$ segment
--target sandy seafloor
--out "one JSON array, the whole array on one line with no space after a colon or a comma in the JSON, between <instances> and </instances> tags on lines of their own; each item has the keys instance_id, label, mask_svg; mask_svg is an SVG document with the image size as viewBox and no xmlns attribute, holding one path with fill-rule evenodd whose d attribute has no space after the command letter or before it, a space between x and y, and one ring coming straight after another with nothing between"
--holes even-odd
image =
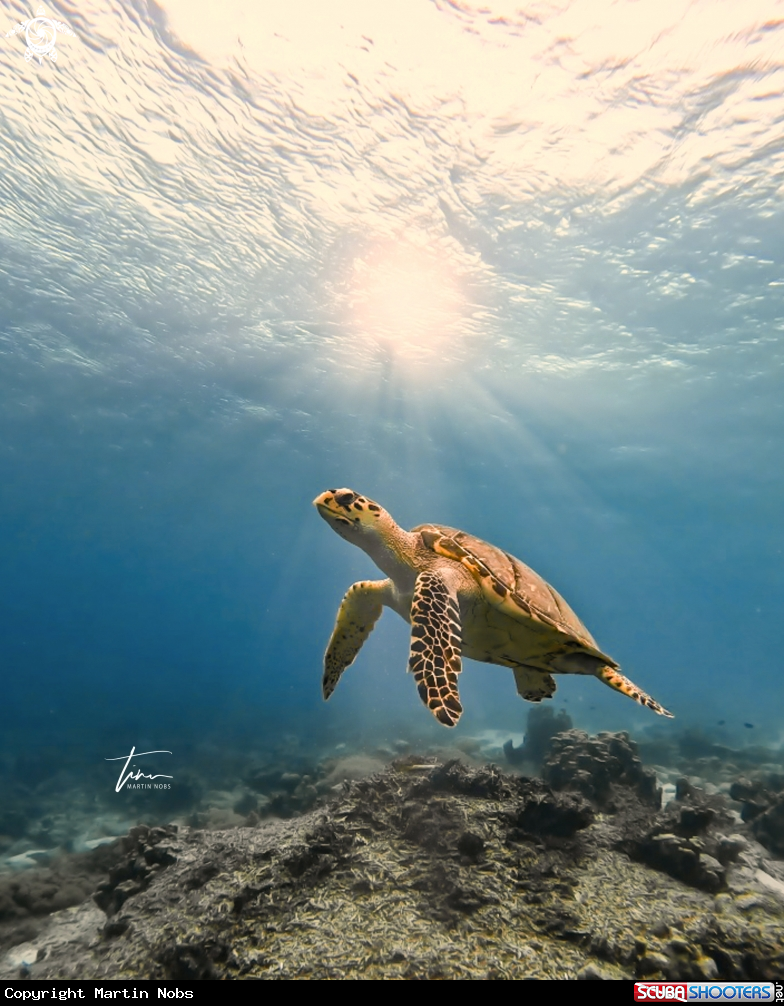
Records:
<instances>
[{"instance_id":1,"label":"sandy seafloor","mask_svg":"<svg viewBox=\"0 0 784 1006\"><path fill-rule=\"evenodd\" d=\"M587 735L545 707L530 714L525 739L491 731L442 746L416 747L404 737L371 750L306 751L294 735L265 751L192 751L192 778L118 816L116 802L97 800L97 777L78 786L66 767L47 777L43 764L20 766L16 780L4 777L3 825L23 833L4 836L0 882L0 973L4 978L264 979L609 979L652 978L773 980L784 971L784 755L763 747L728 748L693 730L638 743L626 733Z\"/></svg>"}]
</instances>

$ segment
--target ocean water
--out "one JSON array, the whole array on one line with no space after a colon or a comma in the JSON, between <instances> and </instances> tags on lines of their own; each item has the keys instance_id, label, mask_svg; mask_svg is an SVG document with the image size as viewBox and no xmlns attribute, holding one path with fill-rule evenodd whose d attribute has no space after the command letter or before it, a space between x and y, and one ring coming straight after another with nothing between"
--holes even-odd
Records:
<instances>
[{"instance_id":1,"label":"ocean water","mask_svg":"<svg viewBox=\"0 0 784 1006\"><path fill-rule=\"evenodd\" d=\"M297 770L323 757L473 742L489 760L506 737L523 738L530 706L516 696L511 671L466 660L460 682L465 714L453 732L434 721L406 673L409 627L388 610L328 703L321 699L322 658L342 594L354 580L377 577L369 557L334 535L310 503L326 488L347 486L381 503L404 528L431 521L462 528L516 555L554 585L630 677L676 715L668 722L592 679L561 676L551 705L584 730L629 730L635 738L675 738L690 730L723 745L781 750L784 678L779 638L784 589L782 337L784 326L784 5L780 0L474 2L317 3L91 2L47 4L44 15L58 22L56 57L25 59L24 32L10 33L34 12L15 0L3 9L0 120L0 778L17 816L6 821L0 857L61 844L76 848L143 818L188 810L207 791L233 793L252 765L279 758ZM130 750L167 752L137 764L174 777L168 805L114 786ZM56 828L39 820L64 805Z\"/></svg>"}]
</instances>

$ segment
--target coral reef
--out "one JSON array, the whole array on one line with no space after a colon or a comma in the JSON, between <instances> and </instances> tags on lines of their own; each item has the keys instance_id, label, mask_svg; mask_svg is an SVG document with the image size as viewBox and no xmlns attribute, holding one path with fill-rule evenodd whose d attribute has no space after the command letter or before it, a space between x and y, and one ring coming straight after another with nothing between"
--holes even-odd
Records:
<instances>
[{"instance_id":1,"label":"coral reef","mask_svg":"<svg viewBox=\"0 0 784 1006\"><path fill-rule=\"evenodd\" d=\"M731 786L730 793L732 798L743 803L742 817L744 821L751 823L751 830L758 841L769 850L780 856L784 856L784 775L775 774L753 782L745 777L740 779Z\"/></svg>"},{"instance_id":2,"label":"coral reef","mask_svg":"<svg viewBox=\"0 0 784 1006\"><path fill-rule=\"evenodd\" d=\"M92 899L50 916L45 926L12 947L0 965L1 974L39 979L136 977L187 980L260 979L548 979L613 980L634 978L770 980L784 972L784 865L771 860L724 794L710 794L684 779L666 808L659 809L657 787L626 734L587 735L574 730L556 737L543 780L505 775L491 765L473 769L455 760L439 762L411 755L368 778L345 781L330 802L298 818L260 822L227 830L139 828L101 852L105 870ZM304 781L287 779L292 794Z\"/></svg>"},{"instance_id":3,"label":"coral reef","mask_svg":"<svg viewBox=\"0 0 784 1006\"><path fill-rule=\"evenodd\" d=\"M573 725L571 717L562 709L556 714L550 705L541 705L532 707L528 714L526 732L523 744L515 748L511 739L502 746L508 764L516 765L528 762L537 767L541 766L550 752L552 740L557 734L570 730Z\"/></svg>"},{"instance_id":4,"label":"coral reef","mask_svg":"<svg viewBox=\"0 0 784 1006\"><path fill-rule=\"evenodd\" d=\"M580 730L571 730L552 738L551 752L544 765L543 778L556 790L570 789L578 791L601 808L610 811L614 810L618 798L626 799L631 791L643 805L659 808L661 804L661 794L654 771L644 768L638 755L636 745L625 732L614 734L603 732L594 738Z\"/></svg>"}]
</instances>

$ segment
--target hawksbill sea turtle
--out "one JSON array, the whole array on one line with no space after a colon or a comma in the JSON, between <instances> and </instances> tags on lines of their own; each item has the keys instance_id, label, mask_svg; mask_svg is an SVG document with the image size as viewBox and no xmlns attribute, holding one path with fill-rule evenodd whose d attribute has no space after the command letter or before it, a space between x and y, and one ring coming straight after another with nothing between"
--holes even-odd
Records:
<instances>
[{"instance_id":1,"label":"hawksbill sea turtle","mask_svg":"<svg viewBox=\"0 0 784 1006\"><path fill-rule=\"evenodd\" d=\"M519 695L536 703L555 694L556 686L552 673L591 675L664 717L673 715L621 673L617 663L597 648L595 640L562 597L531 569L515 557L471 535L449 527L426 523L405 532L380 505L348 488L325 491L313 501L320 515L341 537L363 549L388 579L354 583L344 596L324 659L323 696L328 700L345 669L352 664L386 605L412 625L409 665L422 700L444 726L455 727L462 712L457 683L462 656L512 669Z\"/></svg>"}]
</instances>

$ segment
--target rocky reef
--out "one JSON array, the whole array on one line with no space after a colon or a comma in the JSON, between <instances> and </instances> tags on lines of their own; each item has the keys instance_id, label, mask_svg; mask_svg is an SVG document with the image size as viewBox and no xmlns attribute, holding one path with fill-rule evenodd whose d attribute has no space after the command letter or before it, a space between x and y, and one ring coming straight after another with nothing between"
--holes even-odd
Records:
<instances>
[{"instance_id":1,"label":"rocky reef","mask_svg":"<svg viewBox=\"0 0 784 1006\"><path fill-rule=\"evenodd\" d=\"M571 718L563 709L555 713L550 705L537 705L528 712L526 733L524 743L516 748L510 739L503 747L504 755L510 765L522 765L527 762L536 769L540 768L550 751L553 739L557 735L571 729L573 725Z\"/></svg>"},{"instance_id":2,"label":"rocky reef","mask_svg":"<svg viewBox=\"0 0 784 1006\"><path fill-rule=\"evenodd\" d=\"M730 796L744 805L741 814L743 820L750 823L751 831L760 843L778 856L784 856L784 775L774 774L755 781L743 778L735 782L730 789Z\"/></svg>"},{"instance_id":3,"label":"rocky reef","mask_svg":"<svg viewBox=\"0 0 784 1006\"><path fill-rule=\"evenodd\" d=\"M541 779L504 774L493 766L470 767L459 761L409 756L366 778L345 781L337 794L308 813L289 820L261 820L251 797L243 826L219 830L190 826L133 829L124 839L97 850L82 874L93 883L92 897L44 917L22 944L7 930L2 972L5 977L53 978L270 979L615 979L646 978L750 980L774 979L784 973L784 867L758 839L754 823L779 806L775 790L738 792L759 810L742 819L737 801L682 780L664 808L657 781L627 734L588 735L571 730L552 736ZM282 802L311 781L277 779ZM0 903L13 913L19 893L5 887ZM268 783L258 773L253 780L261 792Z\"/></svg>"},{"instance_id":4,"label":"rocky reef","mask_svg":"<svg viewBox=\"0 0 784 1006\"><path fill-rule=\"evenodd\" d=\"M643 767L635 744L631 742L628 733L613 734L604 732L593 738L580 730L570 730L553 737L543 772L544 779L556 790L576 790L605 811L614 812L620 803L627 803L630 797L647 806L659 808L661 804L661 793L654 771Z\"/></svg>"}]
</instances>

